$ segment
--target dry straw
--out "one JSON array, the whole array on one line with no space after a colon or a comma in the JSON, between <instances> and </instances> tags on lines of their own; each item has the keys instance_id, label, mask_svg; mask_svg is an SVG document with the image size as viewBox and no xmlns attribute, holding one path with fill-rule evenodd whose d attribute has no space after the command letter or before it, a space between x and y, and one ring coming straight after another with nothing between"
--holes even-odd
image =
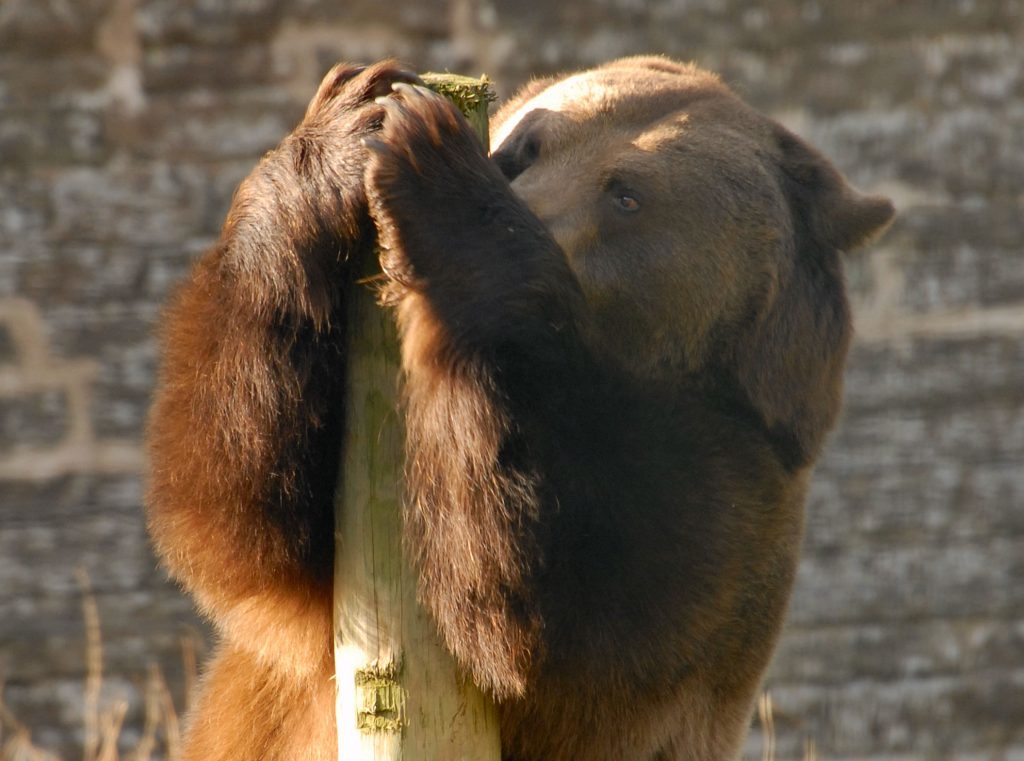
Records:
<instances>
[{"instance_id":1,"label":"dry straw","mask_svg":"<svg viewBox=\"0 0 1024 761\"><path fill-rule=\"evenodd\" d=\"M80 568L75 574L82 594L82 611L86 641L85 655L86 671L83 686L83 738L81 758L85 761L122 761L119 743L129 705L125 700L114 700L104 705L102 698L103 674L103 647L99 611L88 574ZM155 663L150 665L144 692L144 724L141 738L123 757L123 761L150 761L155 758L173 761L177 758L180 746L180 724L176 708L159 667ZM19 721L3 700L3 683L0 681L0 761L63 761L60 757L35 745L29 728ZM196 681L196 636L190 635L182 638L182 655L185 672L186 691L190 695Z\"/></svg>"}]
</instances>

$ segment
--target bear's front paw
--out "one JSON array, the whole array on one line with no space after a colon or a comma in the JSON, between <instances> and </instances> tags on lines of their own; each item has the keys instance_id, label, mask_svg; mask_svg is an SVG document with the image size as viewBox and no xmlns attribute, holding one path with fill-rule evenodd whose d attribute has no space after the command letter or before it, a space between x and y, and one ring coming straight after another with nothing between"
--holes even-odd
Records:
<instances>
[{"instance_id":1,"label":"bear's front paw","mask_svg":"<svg viewBox=\"0 0 1024 761\"><path fill-rule=\"evenodd\" d=\"M388 121L382 138L392 143L397 142L410 147L417 141L426 141L435 149L448 145L460 150L465 149L482 153L482 147L475 133L461 113L450 100L420 84L413 85L402 82L391 84L392 96L378 98L377 102L385 108Z\"/></svg>"},{"instance_id":2,"label":"bear's front paw","mask_svg":"<svg viewBox=\"0 0 1024 761\"><path fill-rule=\"evenodd\" d=\"M385 110L381 130L363 139L369 153L366 174L366 190L384 251L393 255L385 260L393 277L410 264L418 276L429 276L438 262L432 260L445 249L453 248L457 238L466 231L460 227L478 221L495 184L504 182L485 154L483 146L470 125L454 105L444 97L422 86L399 83L393 85L394 94L375 101ZM395 256L409 261L397 262Z\"/></svg>"},{"instance_id":3,"label":"bear's front paw","mask_svg":"<svg viewBox=\"0 0 1024 761\"><path fill-rule=\"evenodd\" d=\"M367 176L370 183L379 189L384 197L391 197L391 191L401 191L410 182L436 189L452 189L472 178L466 176L467 169L471 172L485 156L481 143L464 117L449 100L421 85L394 83L392 96L377 97L376 101L384 110L384 121L380 133L364 141L371 152L372 160Z\"/></svg>"}]
</instances>

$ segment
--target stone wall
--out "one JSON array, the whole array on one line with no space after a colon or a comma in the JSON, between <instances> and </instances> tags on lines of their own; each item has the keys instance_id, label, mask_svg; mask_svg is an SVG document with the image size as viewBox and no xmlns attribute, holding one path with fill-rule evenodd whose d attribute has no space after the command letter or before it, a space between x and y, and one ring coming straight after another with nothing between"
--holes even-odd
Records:
<instances>
[{"instance_id":1,"label":"stone wall","mask_svg":"<svg viewBox=\"0 0 1024 761\"><path fill-rule=\"evenodd\" d=\"M217 232L234 187L258 157L294 125L322 72L336 59L364 60L395 54L421 68L490 73L504 95L528 76L636 52L659 51L717 68L744 96L823 148L858 185L893 196L901 216L882 244L850 261L859 336L849 367L845 418L818 472L811 492L806 550L787 633L770 677L781 758L796 759L808 737L826 759L1024 759L1024 255L1024 3L1019 0L767 0L591 0L412 0L388 3L361 0L2 0L0 14L0 662L10 709L33 728L37 743L77 757L85 648L74 569L90 573L104 627L107 696L131 700L127 743L137 736L141 686L149 661L159 662L181 695L180 637L197 623L186 602L165 582L147 547L140 510L141 434L156 362L152 334L166 292Z\"/></svg>"}]
</instances>

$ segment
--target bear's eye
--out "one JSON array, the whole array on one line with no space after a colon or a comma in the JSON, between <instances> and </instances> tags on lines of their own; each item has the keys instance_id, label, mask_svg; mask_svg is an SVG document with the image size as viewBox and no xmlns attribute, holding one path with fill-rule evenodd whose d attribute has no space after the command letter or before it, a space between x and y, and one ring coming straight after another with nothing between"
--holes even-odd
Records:
<instances>
[{"instance_id":1,"label":"bear's eye","mask_svg":"<svg viewBox=\"0 0 1024 761\"><path fill-rule=\"evenodd\" d=\"M604 181L604 191L619 213L633 214L639 211L641 207L641 203L637 193L633 189L632 184L614 175Z\"/></svg>"},{"instance_id":2,"label":"bear's eye","mask_svg":"<svg viewBox=\"0 0 1024 761\"><path fill-rule=\"evenodd\" d=\"M638 199L628 194L618 193L615 197L615 202L618 209L627 213L634 213L640 210L640 203Z\"/></svg>"}]
</instances>

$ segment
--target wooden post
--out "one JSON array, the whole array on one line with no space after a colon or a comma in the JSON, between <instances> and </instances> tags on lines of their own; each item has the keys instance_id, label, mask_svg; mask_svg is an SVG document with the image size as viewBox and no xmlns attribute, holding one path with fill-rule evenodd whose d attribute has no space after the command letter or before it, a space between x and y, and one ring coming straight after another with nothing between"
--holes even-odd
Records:
<instances>
[{"instance_id":1,"label":"wooden post","mask_svg":"<svg viewBox=\"0 0 1024 761\"><path fill-rule=\"evenodd\" d=\"M397 331L392 313L377 304L374 291L360 282L381 272L375 256L369 261L356 263L358 276L348 296L349 312L346 429L343 441L342 474L336 496L334 632L339 761L500 761L500 743L496 708L461 672L440 644L435 625L416 602L417 581L402 552L403 430L398 393L400 367ZM423 75L427 85L451 98L468 116L487 146L487 104L492 98L486 81L446 75Z\"/></svg>"}]
</instances>

